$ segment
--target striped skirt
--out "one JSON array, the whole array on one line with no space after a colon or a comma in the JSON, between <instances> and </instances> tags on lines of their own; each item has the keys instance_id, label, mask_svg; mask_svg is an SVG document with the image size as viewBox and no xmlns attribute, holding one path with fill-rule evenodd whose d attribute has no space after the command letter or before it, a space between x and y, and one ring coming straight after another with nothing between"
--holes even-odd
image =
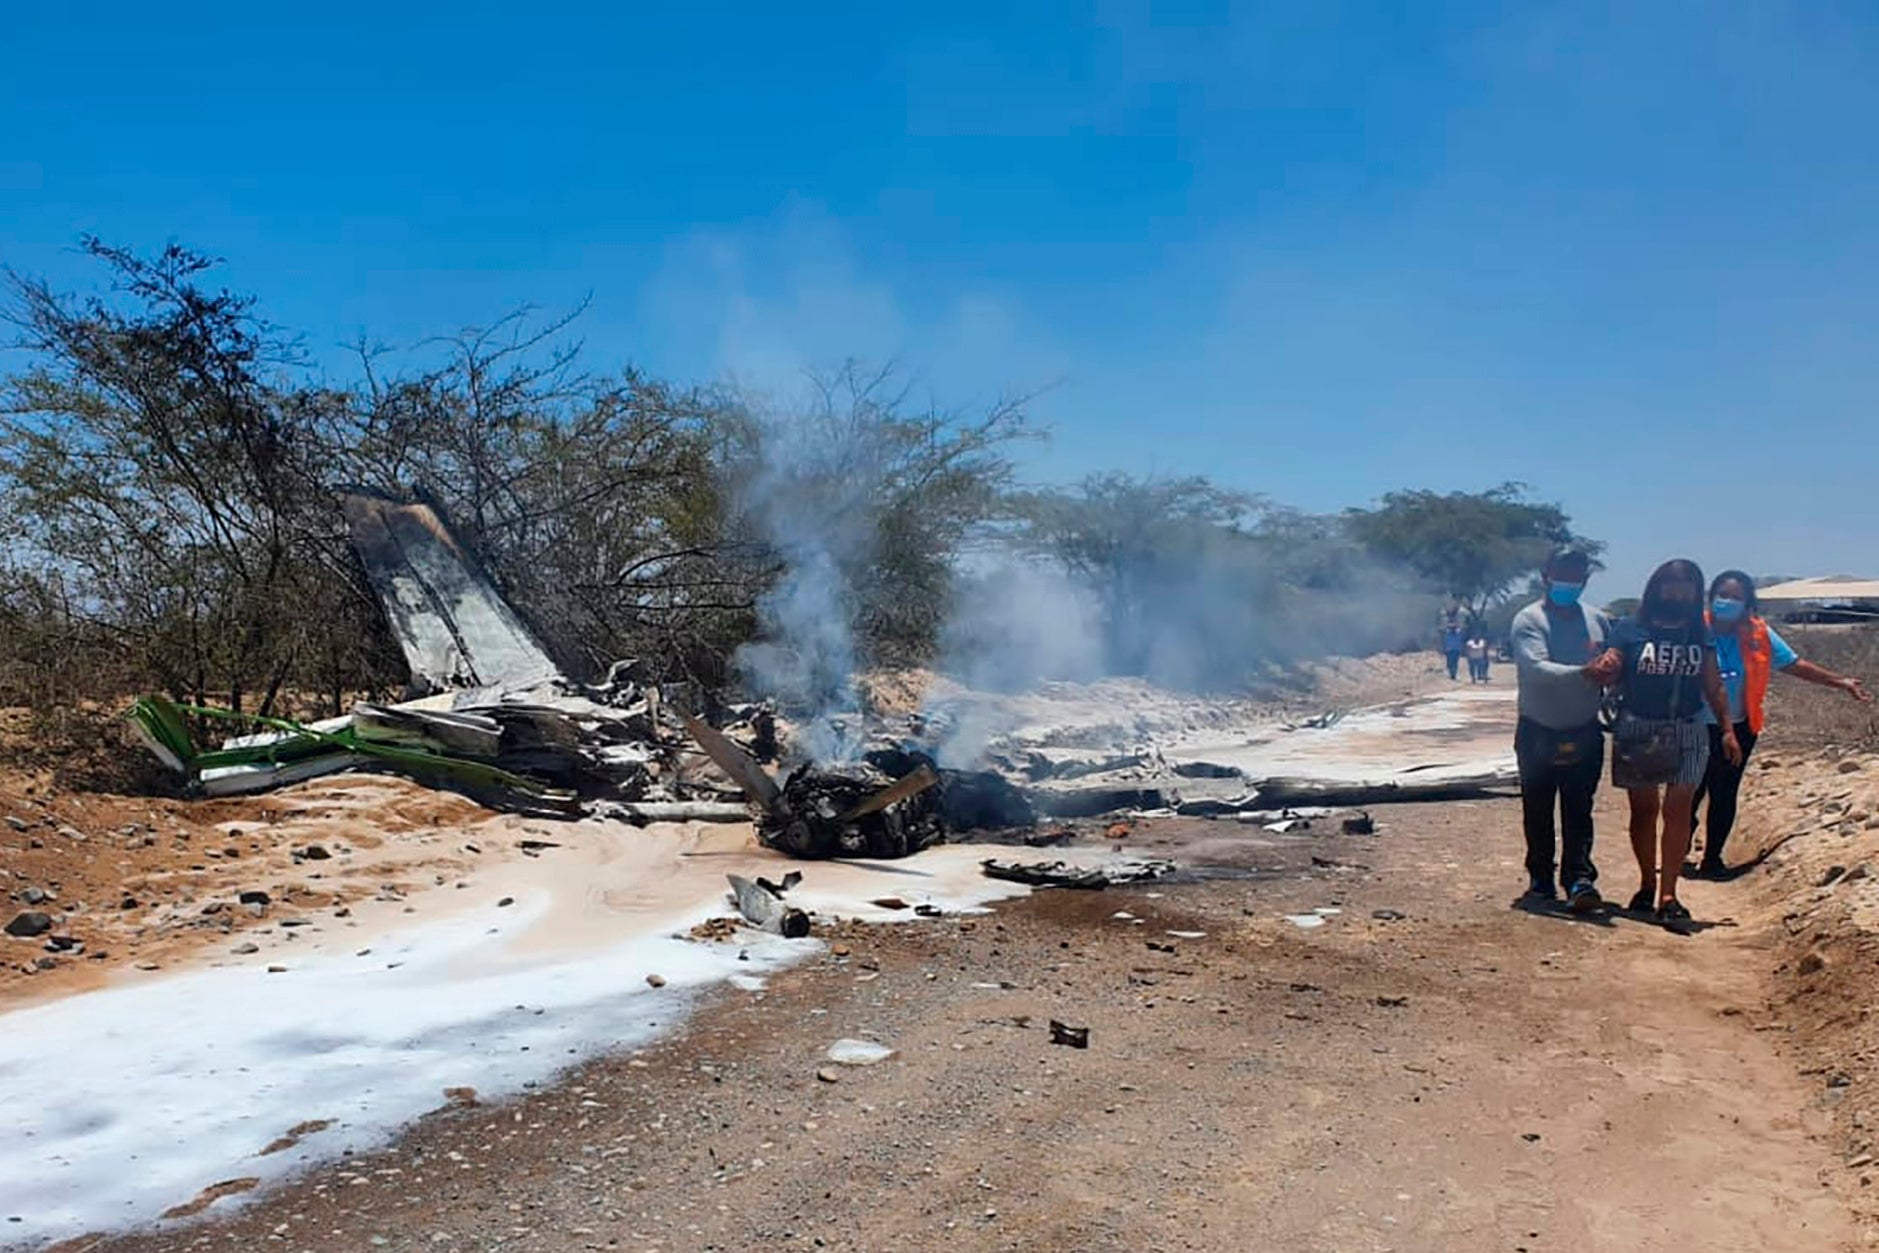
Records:
<instances>
[{"instance_id":1,"label":"striped skirt","mask_svg":"<svg viewBox=\"0 0 1879 1253\"><path fill-rule=\"evenodd\" d=\"M1635 727L1635 734L1650 734L1662 727L1673 728L1679 752L1676 774L1669 779L1641 779L1630 777L1620 753L1614 749L1612 756L1612 782L1614 787L1625 789L1661 786L1696 786L1702 782L1707 769L1710 747L1708 728L1700 715L1693 718L1674 720L1628 719Z\"/></svg>"}]
</instances>

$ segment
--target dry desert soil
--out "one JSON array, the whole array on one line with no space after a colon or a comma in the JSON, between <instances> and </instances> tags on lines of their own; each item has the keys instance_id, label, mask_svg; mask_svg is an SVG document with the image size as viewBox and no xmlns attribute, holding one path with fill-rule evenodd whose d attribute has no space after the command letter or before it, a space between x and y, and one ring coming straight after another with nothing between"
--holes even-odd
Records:
<instances>
[{"instance_id":1,"label":"dry desert soil","mask_svg":"<svg viewBox=\"0 0 1879 1253\"><path fill-rule=\"evenodd\" d=\"M1869 1063L1879 1054L1868 1016L1879 882L1863 870L1879 764L1838 755L1770 753L1752 778L1739 856L1768 855L1738 880L1687 886L1698 932L1679 936L1614 910L1586 919L1522 908L1517 801L1507 798L1378 808L1375 835L1344 834L1335 820L1279 836L1238 822L1140 821L1116 842L1189 868L1169 882L1092 892L1048 891L977 914L823 930L819 955L751 989L710 992L677 1030L646 1048L581 1064L552 1085L496 1102L458 1091L385 1150L317 1166L259 1195L234 1180L147 1231L66 1241L60 1253L196 1250L1101 1250L1310 1251L1855 1249L1878 1243L1867 1141ZM1636 887L1617 800L1601 799L1601 885L1620 902ZM874 1040L894 1051L876 1065L836 1065L826 1053L840 1039ZM1087 1049L1053 1043L1052 1020L1089 1031ZM393 809L424 831L464 816ZM333 900L361 898L364 886L335 884ZM428 853L399 873L430 873Z\"/></svg>"}]
</instances>

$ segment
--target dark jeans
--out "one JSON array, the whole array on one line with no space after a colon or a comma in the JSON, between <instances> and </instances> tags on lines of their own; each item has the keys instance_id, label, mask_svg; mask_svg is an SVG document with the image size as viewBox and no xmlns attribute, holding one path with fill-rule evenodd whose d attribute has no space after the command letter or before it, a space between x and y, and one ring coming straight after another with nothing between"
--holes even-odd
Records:
<instances>
[{"instance_id":1,"label":"dark jeans","mask_svg":"<svg viewBox=\"0 0 1879 1253\"><path fill-rule=\"evenodd\" d=\"M1532 883L1555 883L1555 805L1559 812L1561 836L1557 883L1569 890L1578 881L1595 882L1598 874L1591 858L1594 837L1593 802L1603 769L1604 738L1597 721L1569 731L1555 731L1523 718L1516 729L1515 746L1522 792L1523 822L1527 849L1526 866Z\"/></svg>"},{"instance_id":2,"label":"dark jeans","mask_svg":"<svg viewBox=\"0 0 1879 1253\"><path fill-rule=\"evenodd\" d=\"M1706 775L1696 791L1692 820L1694 830L1697 814L1707 796L1709 807L1702 859L1704 866L1715 868L1723 865L1723 851L1736 819L1740 788L1748 760L1758 738L1746 722L1737 722L1734 728L1743 753L1742 766L1731 765L1723 752L1720 726L1709 727L1710 755Z\"/></svg>"},{"instance_id":3,"label":"dark jeans","mask_svg":"<svg viewBox=\"0 0 1879 1253\"><path fill-rule=\"evenodd\" d=\"M1448 676L1451 680L1456 680L1458 676L1459 665L1461 658L1461 652L1446 652L1445 656Z\"/></svg>"}]
</instances>

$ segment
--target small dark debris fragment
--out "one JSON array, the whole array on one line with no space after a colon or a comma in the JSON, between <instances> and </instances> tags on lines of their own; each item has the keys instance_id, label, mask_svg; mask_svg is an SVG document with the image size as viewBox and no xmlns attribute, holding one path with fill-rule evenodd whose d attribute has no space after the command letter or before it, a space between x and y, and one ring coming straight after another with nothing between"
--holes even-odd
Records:
<instances>
[{"instance_id":1,"label":"small dark debris fragment","mask_svg":"<svg viewBox=\"0 0 1879 1253\"><path fill-rule=\"evenodd\" d=\"M1343 833L1351 835L1371 835L1376 833L1376 824L1369 813L1365 812L1343 820L1342 827Z\"/></svg>"},{"instance_id":2,"label":"small dark debris fragment","mask_svg":"<svg viewBox=\"0 0 1879 1253\"><path fill-rule=\"evenodd\" d=\"M245 905L254 905L265 906L271 903L271 897L266 891L258 890L242 891L238 897L238 903Z\"/></svg>"},{"instance_id":3,"label":"small dark debris fragment","mask_svg":"<svg viewBox=\"0 0 1879 1253\"><path fill-rule=\"evenodd\" d=\"M1379 921L1390 922L1406 920L1407 915L1398 910L1387 908L1383 908L1372 911L1372 918Z\"/></svg>"},{"instance_id":4,"label":"small dark debris fragment","mask_svg":"<svg viewBox=\"0 0 1879 1253\"><path fill-rule=\"evenodd\" d=\"M756 878L757 886L779 898L799 884L803 877L800 871L791 871L785 875L780 884L763 877Z\"/></svg>"},{"instance_id":5,"label":"small dark debris fragment","mask_svg":"<svg viewBox=\"0 0 1879 1253\"><path fill-rule=\"evenodd\" d=\"M1090 1027L1072 1027L1053 1019L1049 1024L1052 1044L1079 1049L1087 1049L1089 1045Z\"/></svg>"}]
</instances>

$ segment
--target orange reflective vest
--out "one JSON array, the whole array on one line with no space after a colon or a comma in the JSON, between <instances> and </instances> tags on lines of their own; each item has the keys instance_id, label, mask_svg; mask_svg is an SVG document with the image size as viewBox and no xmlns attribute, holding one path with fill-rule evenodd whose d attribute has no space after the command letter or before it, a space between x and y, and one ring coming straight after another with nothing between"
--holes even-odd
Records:
<instances>
[{"instance_id":1,"label":"orange reflective vest","mask_svg":"<svg viewBox=\"0 0 1879 1253\"><path fill-rule=\"evenodd\" d=\"M1764 618L1753 616L1744 620L1735 630L1743 667L1743 706L1746 720L1752 733L1760 735L1765 721L1766 698L1773 671L1773 652L1769 628ZM1710 619L1713 630L1713 616L1707 615Z\"/></svg>"}]
</instances>

